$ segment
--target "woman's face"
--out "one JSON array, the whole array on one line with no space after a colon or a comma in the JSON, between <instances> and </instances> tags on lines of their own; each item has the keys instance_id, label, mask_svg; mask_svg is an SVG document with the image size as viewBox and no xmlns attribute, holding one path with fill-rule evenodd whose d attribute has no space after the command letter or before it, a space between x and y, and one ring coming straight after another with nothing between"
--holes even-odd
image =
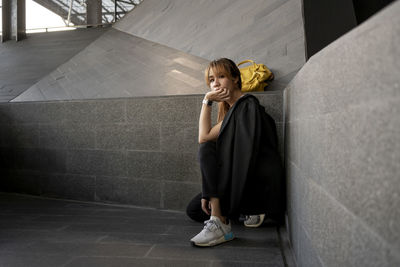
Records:
<instances>
[{"instance_id":1,"label":"woman's face","mask_svg":"<svg viewBox=\"0 0 400 267\"><path fill-rule=\"evenodd\" d=\"M229 77L222 73L216 73L215 75L212 69L210 69L209 74L209 81L211 90L216 91L214 90L221 89L227 89L228 91L232 91L237 88L236 82L229 78Z\"/></svg>"}]
</instances>

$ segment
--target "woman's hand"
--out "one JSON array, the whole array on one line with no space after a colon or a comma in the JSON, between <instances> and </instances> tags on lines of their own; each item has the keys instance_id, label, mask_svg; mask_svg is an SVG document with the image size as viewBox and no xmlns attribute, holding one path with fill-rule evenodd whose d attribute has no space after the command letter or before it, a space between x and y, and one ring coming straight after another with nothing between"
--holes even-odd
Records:
<instances>
[{"instance_id":1,"label":"woman's hand","mask_svg":"<svg viewBox=\"0 0 400 267\"><path fill-rule=\"evenodd\" d=\"M225 88L221 88L223 89L217 89L213 91L206 93L205 98L211 101L220 102L226 101L230 99L230 91Z\"/></svg>"},{"instance_id":2,"label":"woman's hand","mask_svg":"<svg viewBox=\"0 0 400 267\"><path fill-rule=\"evenodd\" d=\"M202 198L201 201L201 207L204 212L208 215L211 215L211 203L206 199Z\"/></svg>"}]
</instances>

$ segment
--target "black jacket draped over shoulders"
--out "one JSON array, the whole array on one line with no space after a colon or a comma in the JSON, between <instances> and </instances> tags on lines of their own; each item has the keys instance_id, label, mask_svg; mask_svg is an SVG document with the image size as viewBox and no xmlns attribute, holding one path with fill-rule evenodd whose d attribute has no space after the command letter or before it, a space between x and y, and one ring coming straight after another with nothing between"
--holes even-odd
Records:
<instances>
[{"instance_id":1,"label":"black jacket draped over shoulders","mask_svg":"<svg viewBox=\"0 0 400 267\"><path fill-rule=\"evenodd\" d=\"M278 141L275 122L271 116L265 112L264 107L260 105L258 100L254 95L246 94L237 100L225 116L217 141L218 177L218 188L223 215L234 218L242 214L250 215L266 213L267 217L281 221L284 207L284 179L282 163L278 150Z\"/></svg>"}]
</instances>

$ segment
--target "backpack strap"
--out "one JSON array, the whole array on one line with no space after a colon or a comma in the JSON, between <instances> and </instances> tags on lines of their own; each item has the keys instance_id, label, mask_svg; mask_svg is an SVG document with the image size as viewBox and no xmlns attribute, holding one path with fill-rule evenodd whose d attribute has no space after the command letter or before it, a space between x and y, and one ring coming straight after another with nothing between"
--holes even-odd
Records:
<instances>
[{"instance_id":1,"label":"backpack strap","mask_svg":"<svg viewBox=\"0 0 400 267\"><path fill-rule=\"evenodd\" d=\"M252 60L245 60L241 62L237 65L239 66L246 63L252 63L253 65L257 64Z\"/></svg>"}]
</instances>

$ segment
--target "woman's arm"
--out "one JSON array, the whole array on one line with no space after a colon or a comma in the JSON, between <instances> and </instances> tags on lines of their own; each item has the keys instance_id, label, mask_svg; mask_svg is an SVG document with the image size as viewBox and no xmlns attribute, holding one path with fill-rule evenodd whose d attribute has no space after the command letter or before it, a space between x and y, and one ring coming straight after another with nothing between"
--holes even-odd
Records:
<instances>
[{"instance_id":1,"label":"woman's arm","mask_svg":"<svg viewBox=\"0 0 400 267\"><path fill-rule=\"evenodd\" d=\"M206 105L208 104L203 104L202 107L200 115L199 124L199 139L198 141L200 144L209 141L216 140L218 136L221 126L222 122L221 122L217 124L213 127L211 125L211 106Z\"/></svg>"},{"instance_id":2,"label":"woman's arm","mask_svg":"<svg viewBox=\"0 0 400 267\"><path fill-rule=\"evenodd\" d=\"M221 122L212 127L211 122L211 116L212 106L208 106L208 105L203 103L202 108L200 113L199 124L199 131L198 142L203 143L209 141L216 140L218 136L222 123ZM229 97L229 92L225 89L220 89L222 90L217 90L209 92L205 95L205 99L212 101L220 102Z\"/></svg>"}]
</instances>

